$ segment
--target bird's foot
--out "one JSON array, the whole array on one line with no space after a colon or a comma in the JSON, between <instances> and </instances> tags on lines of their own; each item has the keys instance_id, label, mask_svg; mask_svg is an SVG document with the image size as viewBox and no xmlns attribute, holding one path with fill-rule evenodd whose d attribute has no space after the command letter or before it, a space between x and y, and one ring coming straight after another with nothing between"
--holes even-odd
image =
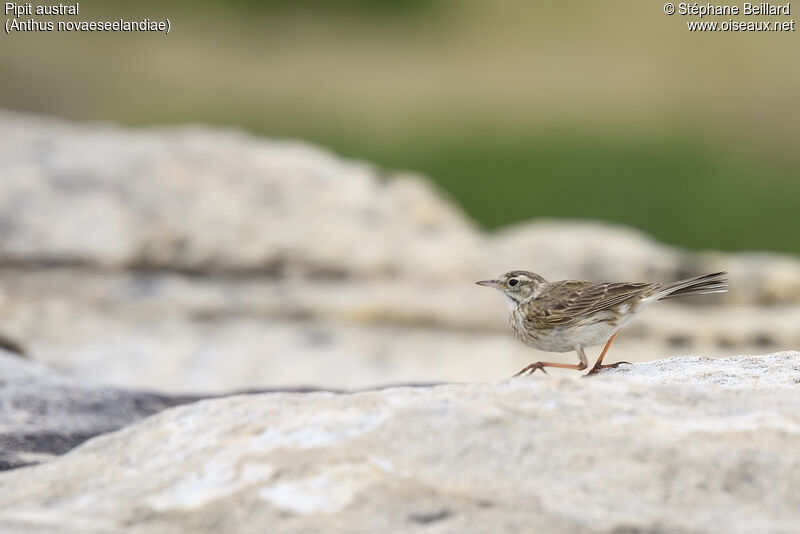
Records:
<instances>
[{"instance_id":1,"label":"bird's foot","mask_svg":"<svg viewBox=\"0 0 800 534\"><path fill-rule=\"evenodd\" d=\"M544 367L545 367L545 362L541 362L541 361L530 364L511 377L513 378L525 374L527 371L527 374L533 374L537 370L541 370L544 374L548 374Z\"/></svg>"},{"instance_id":2,"label":"bird's foot","mask_svg":"<svg viewBox=\"0 0 800 534\"><path fill-rule=\"evenodd\" d=\"M616 368L623 364L634 365L630 362L626 361L621 361L612 364L596 365L584 376L588 376L593 374L597 374L600 370L608 368Z\"/></svg>"}]
</instances>

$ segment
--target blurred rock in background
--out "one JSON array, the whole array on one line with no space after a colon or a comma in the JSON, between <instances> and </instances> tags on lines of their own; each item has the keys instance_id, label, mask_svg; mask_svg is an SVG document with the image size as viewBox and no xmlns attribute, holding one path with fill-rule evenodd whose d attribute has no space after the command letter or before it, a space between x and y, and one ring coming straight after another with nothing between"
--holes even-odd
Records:
<instances>
[{"instance_id":1,"label":"blurred rock in background","mask_svg":"<svg viewBox=\"0 0 800 534\"><path fill-rule=\"evenodd\" d=\"M299 384L353 388L394 382L502 379L542 355L518 343L510 334L501 297L472 283L511 269L530 269L550 279L578 278L602 281L669 281L714 270L730 271L731 293L658 304L637 317L615 343L612 358L640 361L691 353L715 356L793 348L800 344L800 260L791 256L763 253L691 252L657 243L638 231L602 223L536 220L486 234L422 176L386 173L366 163L344 160L318 148L295 142L253 138L237 131L193 127L129 130L106 124L81 124L5 111L0 116L0 323L1 334L22 343L33 358L78 377L111 385L194 392Z\"/></svg>"}]
</instances>

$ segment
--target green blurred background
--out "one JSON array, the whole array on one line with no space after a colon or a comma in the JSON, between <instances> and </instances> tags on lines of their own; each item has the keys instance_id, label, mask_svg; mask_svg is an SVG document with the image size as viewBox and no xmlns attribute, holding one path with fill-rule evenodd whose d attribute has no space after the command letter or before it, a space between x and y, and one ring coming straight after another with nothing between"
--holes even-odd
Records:
<instances>
[{"instance_id":1,"label":"green blurred background","mask_svg":"<svg viewBox=\"0 0 800 534\"><path fill-rule=\"evenodd\" d=\"M547 2L458 0L203 1L80 2L80 20L171 19L171 34L92 34L26 33L0 37L0 95L3 107L52 114L78 120L109 120L134 125L201 123L232 125L266 136L300 138L389 169L411 169L431 176L487 229L539 216L606 220L636 226L669 243L699 249L800 251L799 182L800 86L800 33L689 33L685 17L664 15L662 2L636 0Z\"/></svg>"}]
</instances>

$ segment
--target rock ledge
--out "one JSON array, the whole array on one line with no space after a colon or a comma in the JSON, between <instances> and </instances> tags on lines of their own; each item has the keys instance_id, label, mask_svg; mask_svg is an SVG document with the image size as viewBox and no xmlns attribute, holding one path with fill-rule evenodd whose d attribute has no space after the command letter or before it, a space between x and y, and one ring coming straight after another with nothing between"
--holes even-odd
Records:
<instances>
[{"instance_id":1,"label":"rock ledge","mask_svg":"<svg viewBox=\"0 0 800 534\"><path fill-rule=\"evenodd\" d=\"M171 409L117 432L94 439L54 462L0 474L0 531L46 532L57 526L60 532L376 532L796 532L800 507L800 351L711 361L688 357L642 364L585 380L541 375L504 382L396 389L344 395L326 393L249 395L204 401Z\"/></svg>"}]
</instances>

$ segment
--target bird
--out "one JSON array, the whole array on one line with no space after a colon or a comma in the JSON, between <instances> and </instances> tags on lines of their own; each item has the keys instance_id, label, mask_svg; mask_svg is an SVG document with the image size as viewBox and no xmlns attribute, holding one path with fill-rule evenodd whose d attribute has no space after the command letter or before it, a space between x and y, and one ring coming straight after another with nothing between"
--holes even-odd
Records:
<instances>
[{"instance_id":1,"label":"bird","mask_svg":"<svg viewBox=\"0 0 800 534\"><path fill-rule=\"evenodd\" d=\"M577 352L579 364L538 361L527 366L513 376L518 376L551 367L582 371L589 367L584 348L606 343L601 354L586 376L630 362L602 363L607 351L621 328L643 309L654 302L675 297L727 292L726 272L722 271L668 283L603 283L575 280L549 282L537 273L515 269L495 279L477 281L476 284L500 290L509 306L509 321L515 337L527 345L548 352Z\"/></svg>"}]
</instances>

